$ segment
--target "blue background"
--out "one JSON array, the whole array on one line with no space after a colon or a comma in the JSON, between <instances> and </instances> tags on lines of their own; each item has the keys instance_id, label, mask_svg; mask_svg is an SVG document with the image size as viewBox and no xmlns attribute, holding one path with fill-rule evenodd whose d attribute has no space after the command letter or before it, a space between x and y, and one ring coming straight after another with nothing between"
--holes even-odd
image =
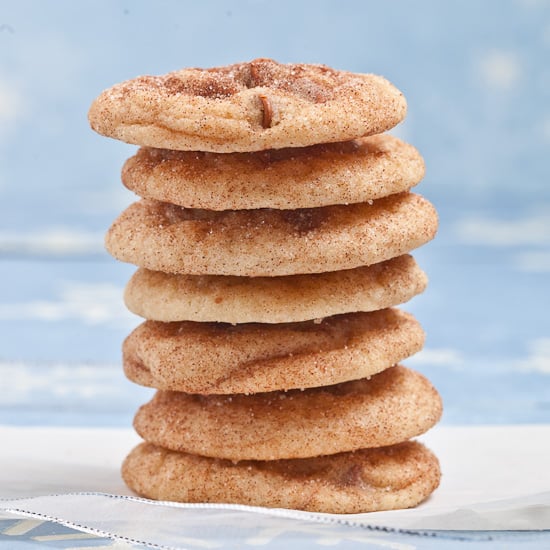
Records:
<instances>
[{"instance_id":1,"label":"blue background","mask_svg":"<svg viewBox=\"0 0 550 550\"><path fill-rule=\"evenodd\" d=\"M122 306L122 289L135 268L115 262L103 251L102 236L112 221L134 198L119 182L120 167L135 147L97 136L89 129L86 116L91 100L111 84L142 74L159 74L186 66L215 66L265 56L284 62L317 62L341 69L382 74L396 84L408 98L409 117L393 132L416 146L427 160L427 176L417 189L436 205L442 221L437 239L414 254L431 279L428 291L405 306L420 319L428 335L425 350L407 363L428 375L445 398L444 424L550 422L550 327L548 309L550 285L550 2L542 0L435 1L205 1L55 1L0 1L0 396L0 423L129 425L135 410L151 393L124 380L120 364L120 343L138 321Z\"/></svg>"}]
</instances>

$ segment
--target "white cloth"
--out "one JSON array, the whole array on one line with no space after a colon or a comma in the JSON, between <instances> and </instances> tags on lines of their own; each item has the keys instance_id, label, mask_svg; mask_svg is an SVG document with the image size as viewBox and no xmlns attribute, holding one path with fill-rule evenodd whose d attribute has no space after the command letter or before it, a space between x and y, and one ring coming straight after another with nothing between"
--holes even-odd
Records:
<instances>
[{"instance_id":1,"label":"white cloth","mask_svg":"<svg viewBox=\"0 0 550 550\"><path fill-rule=\"evenodd\" d=\"M303 522L322 523L340 527L347 524L405 530L550 530L550 424L533 426L437 427L421 438L439 457L443 473L441 486L429 500L415 509L343 516L236 506L210 505L177 505L170 503L156 503L133 497L120 478L119 467L125 455L140 439L131 429L50 428L40 427L0 427L1 454L0 459L0 510L25 515L47 518L91 532L156 544L188 543L192 532L195 542L201 538L200 525L209 533L214 521L221 528L234 529L236 525L255 526L256 536Z\"/></svg>"}]
</instances>

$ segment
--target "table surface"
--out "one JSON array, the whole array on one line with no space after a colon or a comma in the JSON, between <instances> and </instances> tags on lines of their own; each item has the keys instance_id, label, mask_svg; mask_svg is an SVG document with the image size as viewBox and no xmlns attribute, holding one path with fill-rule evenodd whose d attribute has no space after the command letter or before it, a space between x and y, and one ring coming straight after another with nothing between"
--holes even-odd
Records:
<instances>
[{"instance_id":1,"label":"table surface","mask_svg":"<svg viewBox=\"0 0 550 550\"><path fill-rule=\"evenodd\" d=\"M332 544L341 547L368 542L373 548L403 544L403 548L430 548L434 537L441 538L441 545L451 545L461 539L485 546L494 539L513 543L550 540L550 533L534 532L550 528L550 473L547 468L550 451L550 425L527 426L437 427L421 438L440 458L443 470L442 484L427 502L411 510L340 516L244 507L200 507L167 505L135 499L120 479L119 468L123 457L140 439L131 429L111 428L21 427L0 426L0 438L5 446L0 461L1 510L4 515L1 542L8 544L16 540L44 541L45 531L69 536L69 531L43 523L54 518L66 526L95 536L108 534L116 540L139 541L156 546L234 548L256 545L261 538L268 548L299 548L333 540ZM10 518L5 513L12 510L35 521ZM91 539L69 538L75 546ZM524 473L512 477L509 469ZM212 523L217 525L215 535L211 529Z\"/></svg>"}]
</instances>

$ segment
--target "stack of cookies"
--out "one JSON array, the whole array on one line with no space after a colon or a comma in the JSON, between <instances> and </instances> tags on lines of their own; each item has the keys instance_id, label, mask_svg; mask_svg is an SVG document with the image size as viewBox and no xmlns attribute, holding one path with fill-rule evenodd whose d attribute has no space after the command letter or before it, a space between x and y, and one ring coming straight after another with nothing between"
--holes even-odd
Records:
<instances>
[{"instance_id":1,"label":"stack of cookies","mask_svg":"<svg viewBox=\"0 0 550 550\"><path fill-rule=\"evenodd\" d=\"M154 398L138 410L133 426L144 440L123 463L123 478L134 491L149 498L190 502L225 502L339 513L352 513L410 507L424 500L439 484L440 472L436 457L414 438L431 428L442 414L439 394L422 375L397 364L423 347L424 333L414 317L394 307L424 291L427 278L408 253L434 237L438 218L430 202L409 190L423 178L425 164L415 148L385 133L404 118L407 104L400 92L382 77L333 70L321 65L281 64L267 58L215 69L186 69L158 77L140 77L107 89L93 103L88 117L96 132L143 147L123 165L122 182L142 198L125 210L109 229L105 244L114 258L140 266L125 289L127 308L146 319L123 343L124 370L131 381L157 389Z\"/></svg>"}]
</instances>

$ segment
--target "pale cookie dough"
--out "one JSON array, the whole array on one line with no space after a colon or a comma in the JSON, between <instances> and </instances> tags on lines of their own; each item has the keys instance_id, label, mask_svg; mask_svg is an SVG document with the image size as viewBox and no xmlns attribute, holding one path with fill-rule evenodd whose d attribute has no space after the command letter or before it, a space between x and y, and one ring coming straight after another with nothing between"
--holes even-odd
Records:
<instances>
[{"instance_id":1,"label":"pale cookie dough","mask_svg":"<svg viewBox=\"0 0 550 550\"><path fill-rule=\"evenodd\" d=\"M185 502L228 503L303 510L314 512L348 514L397 509L412 507L423 501L438 487L441 475L438 460L426 447L414 440L392 446L314 458L263 462L259 461L244 461L236 463L226 460L207 458L167 450L149 443L142 443L129 454L122 466L122 476L127 485L139 495L152 499Z\"/></svg>"},{"instance_id":2,"label":"pale cookie dough","mask_svg":"<svg viewBox=\"0 0 550 550\"><path fill-rule=\"evenodd\" d=\"M173 450L217 458L233 460L273 460L291 458L304 458L400 443L425 432L439 420L442 410L441 398L429 381L418 373L400 366L393 366L372 377L326 387L246 395L231 395L227 396L187 394L178 392L157 391L153 399L138 410L134 420L134 428L145 441Z\"/></svg>"},{"instance_id":3,"label":"pale cookie dough","mask_svg":"<svg viewBox=\"0 0 550 550\"><path fill-rule=\"evenodd\" d=\"M424 342L424 332L413 316L397 309L386 309L377 312L348 314L325 318L322 322L307 322L269 325L252 323L236 325L188 322L170 323L147 321L135 329L126 339L123 346L123 362L126 375L133 382L158 389L205 394L245 394L331 385L350 380L371 376L397 363L421 350Z\"/></svg>"},{"instance_id":4,"label":"pale cookie dough","mask_svg":"<svg viewBox=\"0 0 550 550\"><path fill-rule=\"evenodd\" d=\"M146 319L165 322L182 321L241 323L280 323L306 321L343 313L379 310L406 302L423 291L427 284L427 277L410 255L404 255L370 266L335 272L277 277L252 277L176 275L142 269L137 270L126 286L124 300L129 310Z\"/></svg>"},{"instance_id":5,"label":"pale cookie dough","mask_svg":"<svg viewBox=\"0 0 550 550\"><path fill-rule=\"evenodd\" d=\"M172 72L162 76L142 76L116 85L102 93L92 104L88 117L92 128L100 134L138 145L169 149L207 151L225 153L308 146L319 143L342 141L384 132L399 123L406 116L406 102L403 94L384 78L375 75L337 71L322 65L281 64L269 59L257 59L250 62L209 69L190 68Z\"/></svg>"},{"instance_id":6,"label":"pale cookie dough","mask_svg":"<svg viewBox=\"0 0 550 550\"><path fill-rule=\"evenodd\" d=\"M142 197L166 202L190 208L221 210L255 209L259 208L292 209L364 202L408 190L419 182L424 175L424 161L415 148L388 134L383 134L350 141L297 148L245 153L224 154L143 148L125 162L122 172L122 181L126 187Z\"/></svg>"},{"instance_id":7,"label":"pale cookie dough","mask_svg":"<svg viewBox=\"0 0 550 550\"><path fill-rule=\"evenodd\" d=\"M295 210L277 210L267 209L213 212L205 210L187 209L167 203L144 199L129 206L112 225L106 236L106 247L115 258L155 271L196 275L278 276L305 273L318 273L348 269L377 263L406 253L426 243L436 235L438 221L436 211L429 201L416 194L406 192L364 203Z\"/></svg>"}]
</instances>

